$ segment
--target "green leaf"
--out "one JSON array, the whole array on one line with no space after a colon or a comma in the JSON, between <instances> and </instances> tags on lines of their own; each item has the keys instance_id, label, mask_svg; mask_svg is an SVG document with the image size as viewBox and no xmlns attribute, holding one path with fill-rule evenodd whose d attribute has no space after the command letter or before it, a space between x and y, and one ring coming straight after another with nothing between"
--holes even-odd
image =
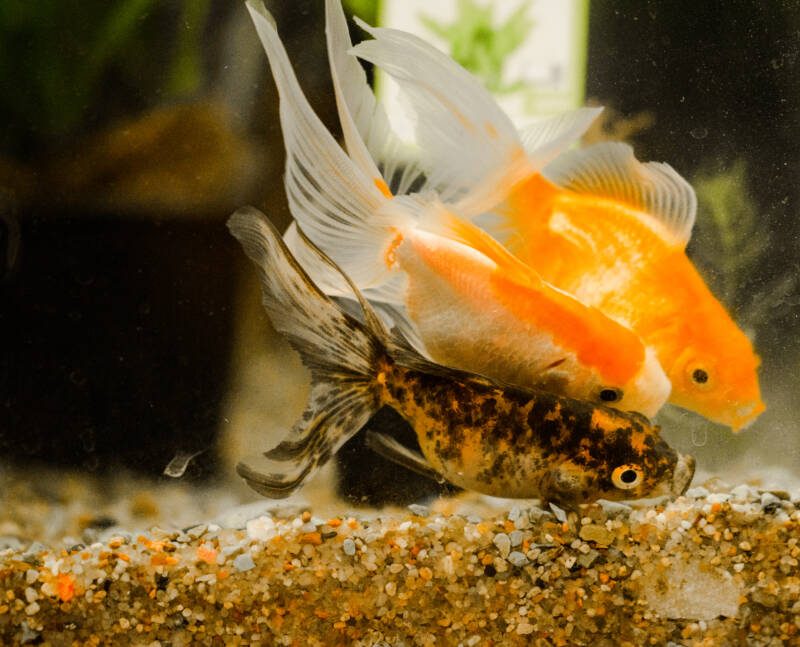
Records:
<instances>
[{"instance_id":1,"label":"green leaf","mask_svg":"<svg viewBox=\"0 0 800 647\"><path fill-rule=\"evenodd\" d=\"M530 1L524 0L504 24L498 27L494 26L494 7L492 3L483 7L470 0L459 0L456 20L448 25L423 14L419 16L421 23L430 31L449 43L451 57L466 69L480 78L489 90L496 93L507 93L525 88L527 84L521 80L509 83L503 81L503 69L506 58L521 46L529 36L534 25L526 16Z\"/></svg>"}]
</instances>

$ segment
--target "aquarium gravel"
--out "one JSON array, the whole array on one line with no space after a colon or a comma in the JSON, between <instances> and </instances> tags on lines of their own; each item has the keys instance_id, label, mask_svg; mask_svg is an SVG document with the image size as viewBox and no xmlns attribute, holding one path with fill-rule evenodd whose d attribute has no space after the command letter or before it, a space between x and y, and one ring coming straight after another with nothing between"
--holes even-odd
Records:
<instances>
[{"instance_id":1,"label":"aquarium gravel","mask_svg":"<svg viewBox=\"0 0 800 647\"><path fill-rule=\"evenodd\" d=\"M4 500L0 545L0 642L4 645L131 645L157 647L192 645L464 645L589 645L596 646L657 645L800 645L800 492L763 491L748 485L731 488L716 480L672 502L629 505L603 502L572 511L472 496L379 511L350 509L333 516L295 502L277 509L274 502L255 502L232 509L215 522L171 530L164 519L148 530L129 532L117 525L94 531L97 541L85 544L69 537L46 544L7 534L12 519L55 514L67 529L65 518L76 513L16 495L28 516L14 509L15 501ZM153 494L153 504L167 513L169 493Z\"/></svg>"}]
</instances>

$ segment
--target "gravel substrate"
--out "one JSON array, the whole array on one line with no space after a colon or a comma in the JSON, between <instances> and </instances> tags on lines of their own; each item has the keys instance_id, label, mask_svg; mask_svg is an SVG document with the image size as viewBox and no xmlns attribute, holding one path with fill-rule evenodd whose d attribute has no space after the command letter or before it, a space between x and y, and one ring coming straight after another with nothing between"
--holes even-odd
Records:
<instances>
[{"instance_id":1,"label":"gravel substrate","mask_svg":"<svg viewBox=\"0 0 800 647\"><path fill-rule=\"evenodd\" d=\"M407 645L591 645L595 647L635 645L800 645L800 493L765 492L750 486L729 487L716 482L669 503L633 507L612 503L587 506L578 513L471 496L411 508L324 516L312 506L264 514L267 503L252 503L228 514L223 522L170 531L157 527L138 533L111 526L100 531L93 543L66 546L63 540L48 545L6 535L0 542L0 644L157 646L208 645ZM11 524L6 513L0 523Z\"/></svg>"}]
</instances>

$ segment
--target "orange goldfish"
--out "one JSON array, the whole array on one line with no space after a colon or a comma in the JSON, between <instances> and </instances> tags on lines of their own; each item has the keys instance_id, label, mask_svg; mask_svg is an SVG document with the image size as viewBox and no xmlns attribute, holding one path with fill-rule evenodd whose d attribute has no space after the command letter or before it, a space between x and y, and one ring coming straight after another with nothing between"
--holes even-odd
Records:
<instances>
[{"instance_id":1,"label":"orange goldfish","mask_svg":"<svg viewBox=\"0 0 800 647\"><path fill-rule=\"evenodd\" d=\"M280 95L280 115L287 155L285 182L290 209L303 233L338 265L365 295L384 306L400 329L411 330L425 352L437 362L521 386L553 389L569 396L653 415L668 397L669 383L654 354L628 329L574 297L550 285L475 226L454 216L458 210L480 213L504 187L507 192L514 184L514 168L537 167L571 142L586 120L584 112L571 120L562 120L539 136L543 145L526 155L508 118L495 108L490 96L461 110L465 122L479 123L494 141L485 154L499 160L511 157L515 160L504 177L488 177L460 196L452 209L446 208L434 191L394 197L369 154L345 153L311 109L301 91L273 23L260 5L250 1L248 7L266 51ZM293 229L285 240L313 280L329 294L347 295L351 293L327 266L321 266ZM357 137L357 128L344 124L349 138Z\"/></svg>"},{"instance_id":2,"label":"orange goldfish","mask_svg":"<svg viewBox=\"0 0 800 647\"><path fill-rule=\"evenodd\" d=\"M636 331L647 344L657 349L659 359L673 385L671 402L738 430L750 423L766 408L760 397L757 373L759 362L751 343L712 294L685 253L695 213L695 197L688 184L675 182L676 175L667 165L638 163L629 145L609 143L564 154L545 169L546 178L536 174L513 189L503 209L507 227L515 232L506 242L521 258L530 260L548 280Z\"/></svg>"},{"instance_id":3,"label":"orange goldfish","mask_svg":"<svg viewBox=\"0 0 800 647\"><path fill-rule=\"evenodd\" d=\"M666 164L637 162L629 146L610 143L559 155L541 171L532 164L521 170L519 157L482 154L495 145L496 134L462 112L480 101L488 114L486 90L453 61L422 40L398 30L370 28L359 23L376 38L361 43L348 51L379 66L397 81L417 115L417 150L407 164L411 174L425 178L425 185L437 189L448 207L475 221L548 282L634 331L656 354L672 385L670 402L738 430L753 421L765 408L760 396L756 369L759 363L751 344L707 287L685 254L696 212L696 198L690 185ZM346 61L342 39L332 39L329 28L330 60L350 82L336 95L343 124L355 115L356 132L365 135L369 153L385 171L403 165L403 148L387 132L387 119L365 81L350 69L355 61ZM516 141L527 150L541 146L543 133L559 121L556 117L518 134ZM480 200L470 202L470 188L490 177L490 183ZM344 128L348 151L359 148L354 136ZM577 111L560 117L570 122L578 113L593 117L596 113ZM328 0L329 11L339 6L337 0Z\"/></svg>"}]
</instances>

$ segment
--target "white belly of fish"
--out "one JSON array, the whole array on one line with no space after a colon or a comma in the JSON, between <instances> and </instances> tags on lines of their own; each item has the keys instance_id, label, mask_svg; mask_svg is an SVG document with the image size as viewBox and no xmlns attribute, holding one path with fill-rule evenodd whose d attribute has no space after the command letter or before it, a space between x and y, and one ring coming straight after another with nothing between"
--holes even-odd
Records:
<instances>
[{"instance_id":1,"label":"white belly of fish","mask_svg":"<svg viewBox=\"0 0 800 647\"><path fill-rule=\"evenodd\" d=\"M494 262L468 246L431 234L414 230L408 233L398 249L398 264L409 276L406 304L410 316L417 326L426 348L434 360L440 363L525 387L550 388L573 397L588 398L601 384L600 376L590 367L582 365L573 350L556 345L552 331L539 329L508 311L492 291L491 275L498 270Z\"/></svg>"}]
</instances>

